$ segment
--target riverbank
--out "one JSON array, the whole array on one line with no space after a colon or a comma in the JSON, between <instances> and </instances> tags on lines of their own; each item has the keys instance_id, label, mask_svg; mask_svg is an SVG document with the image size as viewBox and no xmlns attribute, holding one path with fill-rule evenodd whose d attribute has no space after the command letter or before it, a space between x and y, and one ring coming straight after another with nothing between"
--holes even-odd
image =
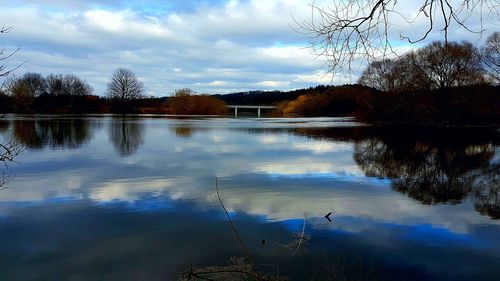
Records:
<instances>
[{"instance_id":1,"label":"riverbank","mask_svg":"<svg viewBox=\"0 0 500 281\"><path fill-rule=\"evenodd\" d=\"M246 105L273 105L277 108L267 115L274 117L324 117L353 116L359 121L374 125L420 126L429 127L500 126L500 87L485 85L446 88L441 90L396 93L379 91L368 87L356 85L346 85L342 86L323 86L286 92L255 92L220 95L195 95L191 94L159 98L144 98L131 101L125 104L116 104L112 100L96 96L81 96L75 97L42 95L21 110L17 110L12 99L8 96L0 96L0 112L9 113L79 114L108 114L112 113L127 114L221 115L230 114L227 105L237 104Z\"/></svg>"},{"instance_id":2,"label":"riverbank","mask_svg":"<svg viewBox=\"0 0 500 281\"><path fill-rule=\"evenodd\" d=\"M367 87L355 86L334 88L324 93L303 95L292 101L285 101L279 104L274 116L294 117L339 116L351 115L356 117L359 121L371 124L401 125L441 127L466 126L500 126L500 86L479 85L477 86L455 87L429 91L408 92L400 93L382 92Z\"/></svg>"}]
</instances>

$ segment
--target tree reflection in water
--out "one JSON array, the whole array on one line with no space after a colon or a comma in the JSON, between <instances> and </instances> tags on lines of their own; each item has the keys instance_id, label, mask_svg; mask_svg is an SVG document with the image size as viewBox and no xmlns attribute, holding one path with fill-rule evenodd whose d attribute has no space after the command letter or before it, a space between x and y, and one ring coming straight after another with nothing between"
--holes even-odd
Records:
<instances>
[{"instance_id":1,"label":"tree reflection in water","mask_svg":"<svg viewBox=\"0 0 500 281\"><path fill-rule=\"evenodd\" d=\"M473 195L475 200L474 204L477 211L478 211L483 215L487 215L491 217L496 219L500 219L500 201L499 197L500 193L500 163L495 164L490 166L486 169L482 171L481 177L477 180L474 191Z\"/></svg>"},{"instance_id":2,"label":"tree reflection in water","mask_svg":"<svg viewBox=\"0 0 500 281\"><path fill-rule=\"evenodd\" d=\"M81 118L68 118L66 119L45 119L15 120L13 130L15 139L30 149L42 149L45 147L57 148L61 147L74 149L89 141L92 137L92 133L93 129L88 120Z\"/></svg>"},{"instance_id":3,"label":"tree reflection in water","mask_svg":"<svg viewBox=\"0 0 500 281\"><path fill-rule=\"evenodd\" d=\"M494 157L500 142L500 133L494 130L480 129L425 129L405 128L356 127L358 128L338 128L326 130L313 130L303 129L296 132L302 135L344 141L354 142L354 159L366 176L390 179L393 189L425 204L459 204L469 197L473 202L477 211L494 219L500 219L500 163Z\"/></svg>"},{"instance_id":4,"label":"tree reflection in water","mask_svg":"<svg viewBox=\"0 0 500 281\"><path fill-rule=\"evenodd\" d=\"M4 133L8 130L10 126L10 122L6 120L2 120L4 119L0 117L0 133Z\"/></svg>"},{"instance_id":5,"label":"tree reflection in water","mask_svg":"<svg viewBox=\"0 0 500 281\"><path fill-rule=\"evenodd\" d=\"M115 148L121 157L129 156L137 152L139 148L144 142L144 126L141 120L122 117L120 118L114 118L111 123L111 126L109 130L109 136L112 143Z\"/></svg>"},{"instance_id":6,"label":"tree reflection in water","mask_svg":"<svg viewBox=\"0 0 500 281\"><path fill-rule=\"evenodd\" d=\"M367 176L392 179L392 185L394 189L420 201L425 204L446 203L459 204L470 192L476 178L481 176L480 171L488 166L489 160L494 156L494 147L490 145L481 145L465 148L438 147L428 143L418 143L390 144L373 138L355 144L354 159Z\"/></svg>"},{"instance_id":7,"label":"tree reflection in water","mask_svg":"<svg viewBox=\"0 0 500 281\"><path fill-rule=\"evenodd\" d=\"M178 138L179 137L184 138L188 138L192 136L193 132L193 128L192 128L188 126L177 126L173 128L172 129L172 130Z\"/></svg>"},{"instance_id":8,"label":"tree reflection in water","mask_svg":"<svg viewBox=\"0 0 500 281\"><path fill-rule=\"evenodd\" d=\"M460 203L469 196L474 200L476 209L482 214L486 214L494 218L499 218L500 206L498 199L499 186L498 181L500 170L497 164L489 164L495 154L495 146L490 143L464 145L436 144L418 141L410 142L390 142L375 138L370 138L355 143L354 159L362 170L367 176L391 179L393 189L402 193L425 204L433 204L444 203L455 204Z\"/></svg>"}]
</instances>

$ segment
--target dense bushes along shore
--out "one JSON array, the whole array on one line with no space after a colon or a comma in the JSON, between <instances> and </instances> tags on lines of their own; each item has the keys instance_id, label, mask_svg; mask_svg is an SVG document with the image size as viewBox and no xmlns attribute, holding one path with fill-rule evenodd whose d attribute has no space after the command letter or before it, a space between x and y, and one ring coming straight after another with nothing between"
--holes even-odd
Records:
<instances>
[{"instance_id":1,"label":"dense bushes along shore","mask_svg":"<svg viewBox=\"0 0 500 281\"><path fill-rule=\"evenodd\" d=\"M313 93L300 96L295 100L281 102L274 112L275 116L295 117L300 116L308 117L319 116L343 116L348 115L355 116L358 120L370 123L408 124L434 126L475 125L500 125L500 86L480 85L455 87L424 91L417 91L404 93L384 92L363 86L352 85L333 88L321 93Z\"/></svg>"}]
</instances>

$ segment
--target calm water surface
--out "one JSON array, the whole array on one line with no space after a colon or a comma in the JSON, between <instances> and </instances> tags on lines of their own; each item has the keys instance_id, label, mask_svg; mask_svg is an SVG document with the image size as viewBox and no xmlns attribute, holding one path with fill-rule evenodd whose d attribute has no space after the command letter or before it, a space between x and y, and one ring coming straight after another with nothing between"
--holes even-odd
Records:
<instances>
[{"instance_id":1,"label":"calm water surface","mask_svg":"<svg viewBox=\"0 0 500 281\"><path fill-rule=\"evenodd\" d=\"M227 119L205 118L179 119L145 117L89 116L85 117L7 116L0 124L0 138L14 139L27 147L7 169L11 179L0 191L0 280L175 280L192 265L196 267L227 264L231 257L244 255L242 248L232 231L216 194L214 178L218 178L220 195L253 261L261 271L288 276L293 280L500 280L500 131L480 129L431 130L366 127L346 119L325 118L309 119ZM329 211L331 222L324 217Z\"/></svg>"}]
</instances>

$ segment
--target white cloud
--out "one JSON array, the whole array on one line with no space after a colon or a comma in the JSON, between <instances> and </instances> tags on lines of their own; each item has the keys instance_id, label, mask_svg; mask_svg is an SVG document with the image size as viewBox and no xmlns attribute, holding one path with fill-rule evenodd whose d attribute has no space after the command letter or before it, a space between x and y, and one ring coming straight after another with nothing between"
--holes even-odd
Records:
<instances>
[{"instance_id":1,"label":"white cloud","mask_svg":"<svg viewBox=\"0 0 500 281\"><path fill-rule=\"evenodd\" d=\"M228 84L224 81L213 81L209 83L208 84L208 85L213 86L222 86Z\"/></svg>"},{"instance_id":2,"label":"white cloud","mask_svg":"<svg viewBox=\"0 0 500 281\"><path fill-rule=\"evenodd\" d=\"M168 191L168 188L172 186L172 182L170 180L162 179L138 179L128 180L118 180L109 182L105 182L98 186L93 187L88 196L95 201L100 202L107 202L115 200L126 201L130 201L139 200L141 193L150 193L159 195L163 191ZM183 196L180 190L172 194L172 199L177 199ZM140 185L140 189L136 188Z\"/></svg>"},{"instance_id":3,"label":"white cloud","mask_svg":"<svg viewBox=\"0 0 500 281\"><path fill-rule=\"evenodd\" d=\"M21 43L22 49L8 62L13 64L28 61L18 72L35 71L43 73L74 73L89 81L98 95L104 91L107 79L116 67L127 67L133 69L144 81L148 92L163 96L178 88L190 87L199 92L222 93L238 90L267 89L293 89L323 84L339 84L355 82L356 78L347 78L340 75L322 77L324 58L314 56L307 47L309 39L292 29L296 25L291 16L299 20L310 18L309 0L286 0L268 1L261 0L220 2L216 4L200 4L196 6L190 2L177 4L177 9L172 10L157 8L166 6L152 1L148 1L143 4L117 3L113 1L38 1L24 0L5 3L0 11L3 23L15 27L10 33L2 36L3 47L14 48ZM393 38L399 42L398 48L405 51L411 47L399 40L399 30L404 28L405 23L395 20ZM452 30L451 38L471 40L471 35ZM417 21L412 24L411 31L417 33L425 29L425 22ZM319 5L331 5L330 1L315 1ZM431 39L443 35L438 33L432 34ZM469 23L476 24L477 20L473 18ZM182 9L183 4L190 9ZM362 64L355 69L363 69Z\"/></svg>"},{"instance_id":4,"label":"white cloud","mask_svg":"<svg viewBox=\"0 0 500 281\"><path fill-rule=\"evenodd\" d=\"M340 151L346 151L352 149L352 144L348 143L344 143L336 142L336 143L324 141L317 141L315 142L297 142L293 144L293 148L300 150L309 150L315 153L324 153Z\"/></svg>"},{"instance_id":5,"label":"white cloud","mask_svg":"<svg viewBox=\"0 0 500 281\"><path fill-rule=\"evenodd\" d=\"M314 74L296 75L295 81L301 82L305 82L323 84L328 84L332 82L332 77L323 73L318 73Z\"/></svg>"},{"instance_id":6,"label":"white cloud","mask_svg":"<svg viewBox=\"0 0 500 281\"><path fill-rule=\"evenodd\" d=\"M257 83L256 84L263 87L274 88L282 88L287 86L291 83L290 82L284 81L261 81Z\"/></svg>"}]
</instances>

